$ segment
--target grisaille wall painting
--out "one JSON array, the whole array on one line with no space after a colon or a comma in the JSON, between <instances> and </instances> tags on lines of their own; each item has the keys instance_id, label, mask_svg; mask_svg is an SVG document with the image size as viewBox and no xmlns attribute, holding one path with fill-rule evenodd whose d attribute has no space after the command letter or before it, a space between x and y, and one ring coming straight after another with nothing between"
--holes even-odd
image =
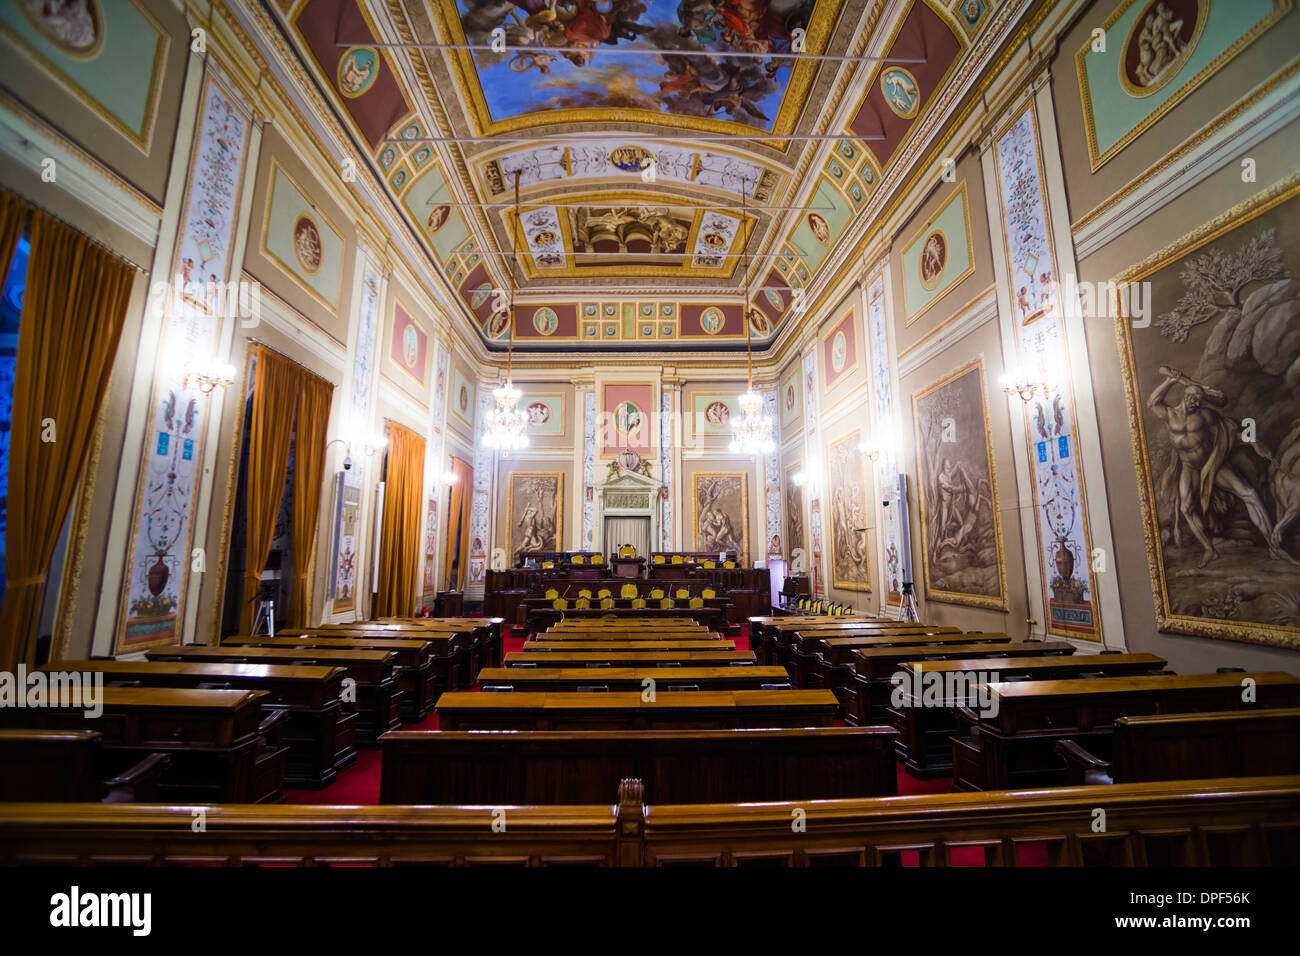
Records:
<instances>
[{"instance_id":1,"label":"grisaille wall painting","mask_svg":"<svg viewBox=\"0 0 1300 956\"><path fill-rule=\"evenodd\" d=\"M784 483L786 531L786 542L788 547L792 573L800 573L807 568L808 560L804 533L803 496L803 488L793 480L793 476L801 470L801 466L797 463L786 469Z\"/></svg>"},{"instance_id":2,"label":"grisaille wall painting","mask_svg":"<svg viewBox=\"0 0 1300 956\"><path fill-rule=\"evenodd\" d=\"M855 431L828 447L828 479L831 519L832 581L835 588L865 591L870 589L867 537L863 530L866 526L865 483L862 454L857 448L861 440L861 432Z\"/></svg>"},{"instance_id":3,"label":"grisaille wall painting","mask_svg":"<svg viewBox=\"0 0 1300 956\"><path fill-rule=\"evenodd\" d=\"M1150 282L1152 323L1143 329L1117 322L1159 630L1300 648L1300 177L1292 176L1283 187L1265 192L1118 277L1119 282Z\"/></svg>"},{"instance_id":4,"label":"grisaille wall painting","mask_svg":"<svg viewBox=\"0 0 1300 956\"><path fill-rule=\"evenodd\" d=\"M549 551L557 550L562 539L563 473L536 473L518 472L511 475L509 488L508 509L510 551L512 560L522 552Z\"/></svg>"},{"instance_id":5,"label":"grisaille wall painting","mask_svg":"<svg viewBox=\"0 0 1300 956\"><path fill-rule=\"evenodd\" d=\"M1006 610L1007 605L996 482L985 400L983 357L958 369L913 396L926 592L928 599L949 603Z\"/></svg>"},{"instance_id":6,"label":"grisaille wall painting","mask_svg":"<svg viewBox=\"0 0 1300 956\"><path fill-rule=\"evenodd\" d=\"M693 492L695 540L695 550L710 552L734 550L742 557L748 553L748 517L747 476L743 473L695 473Z\"/></svg>"}]
</instances>

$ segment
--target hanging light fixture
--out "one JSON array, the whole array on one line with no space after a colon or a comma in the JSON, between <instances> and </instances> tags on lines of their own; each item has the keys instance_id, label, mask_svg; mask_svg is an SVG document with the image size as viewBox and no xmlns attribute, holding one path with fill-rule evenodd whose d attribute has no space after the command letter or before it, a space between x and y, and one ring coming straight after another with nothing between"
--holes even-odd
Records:
<instances>
[{"instance_id":1,"label":"hanging light fixture","mask_svg":"<svg viewBox=\"0 0 1300 956\"><path fill-rule=\"evenodd\" d=\"M515 243L515 229L522 227L519 212L519 193L520 171L515 170L515 223L511 230L512 254L508 324L509 332L506 382L493 390L494 407L487 412L482 443L487 447L508 451L525 447L530 443L526 434L527 420L526 413L518 407L522 393L512 384L512 368L514 325L515 316L513 298L514 293L513 262L518 258Z\"/></svg>"},{"instance_id":2,"label":"hanging light fixture","mask_svg":"<svg viewBox=\"0 0 1300 956\"><path fill-rule=\"evenodd\" d=\"M729 451L738 454L768 454L775 449L772 418L763 412L763 397L753 388L753 372L751 338L750 295L748 272L748 247L747 220L744 209L745 199L745 180L741 179L742 217L741 227L744 240L742 251L745 255L742 276L744 287L744 298L742 304L742 319L745 325L748 374L747 379L747 391L737 398L742 414L732 423L733 438Z\"/></svg>"}]
</instances>

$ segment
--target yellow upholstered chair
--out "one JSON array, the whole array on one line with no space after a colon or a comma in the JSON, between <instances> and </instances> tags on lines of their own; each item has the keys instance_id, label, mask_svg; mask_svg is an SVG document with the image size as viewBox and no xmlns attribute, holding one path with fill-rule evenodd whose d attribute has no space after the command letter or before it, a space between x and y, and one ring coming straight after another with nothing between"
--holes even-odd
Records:
<instances>
[{"instance_id":1,"label":"yellow upholstered chair","mask_svg":"<svg viewBox=\"0 0 1300 956\"><path fill-rule=\"evenodd\" d=\"M586 558L582 555L573 555L571 558L571 563L575 565L581 565L586 563Z\"/></svg>"},{"instance_id":2,"label":"yellow upholstered chair","mask_svg":"<svg viewBox=\"0 0 1300 956\"><path fill-rule=\"evenodd\" d=\"M716 597L716 591L711 588L704 588L701 593L701 597L707 599Z\"/></svg>"},{"instance_id":3,"label":"yellow upholstered chair","mask_svg":"<svg viewBox=\"0 0 1300 956\"><path fill-rule=\"evenodd\" d=\"M666 559L664 555L658 554L653 556L653 563L657 565L662 565L666 563Z\"/></svg>"},{"instance_id":4,"label":"yellow upholstered chair","mask_svg":"<svg viewBox=\"0 0 1300 956\"><path fill-rule=\"evenodd\" d=\"M636 558L636 548L630 545L625 545L619 549L619 558Z\"/></svg>"},{"instance_id":5,"label":"yellow upholstered chair","mask_svg":"<svg viewBox=\"0 0 1300 956\"><path fill-rule=\"evenodd\" d=\"M737 566L737 562L729 560L724 562L724 568L729 569L735 569Z\"/></svg>"},{"instance_id":6,"label":"yellow upholstered chair","mask_svg":"<svg viewBox=\"0 0 1300 956\"><path fill-rule=\"evenodd\" d=\"M663 589L655 588L650 591L650 598L656 600L660 600L665 597L665 593Z\"/></svg>"},{"instance_id":7,"label":"yellow upholstered chair","mask_svg":"<svg viewBox=\"0 0 1300 956\"><path fill-rule=\"evenodd\" d=\"M578 591L578 597L590 599L592 596L592 591L588 588L583 588Z\"/></svg>"},{"instance_id":8,"label":"yellow upholstered chair","mask_svg":"<svg viewBox=\"0 0 1300 956\"><path fill-rule=\"evenodd\" d=\"M703 608L704 602L702 598L698 597L694 597L689 600L689 608Z\"/></svg>"},{"instance_id":9,"label":"yellow upholstered chair","mask_svg":"<svg viewBox=\"0 0 1300 956\"><path fill-rule=\"evenodd\" d=\"M673 555L670 562L674 565L679 565L684 563L684 559L682 555Z\"/></svg>"},{"instance_id":10,"label":"yellow upholstered chair","mask_svg":"<svg viewBox=\"0 0 1300 956\"><path fill-rule=\"evenodd\" d=\"M638 594L637 585L629 583L622 586L620 590L620 597L625 599L636 598Z\"/></svg>"},{"instance_id":11,"label":"yellow upholstered chair","mask_svg":"<svg viewBox=\"0 0 1300 956\"><path fill-rule=\"evenodd\" d=\"M587 609L591 607L591 602L589 598L578 598L575 603L575 607L579 609Z\"/></svg>"},{"instance_id":12,"label":"yellow upholstered chair","mask_svg":"<svg viewBox=\"0 0 1300 956\"><path fill-rule=\"evenodd\" d=\"M545 591L545 598L552 600L559 597L559 593L557 589L554 588L550 588Z\"/></svg>"},{"instance_id":13,"label":"yellow upholstered chair","mask_svg":"<svg viewBox=\"0 0 1300 956\"><path fill-rule=\"evenodd\" d=\"M603 609L612 609L615 605L615 600L611 597L605 597L600 602L600 607Z\"/></svg>"},{"instance_id":14,"label":"yellow upholstered chair","mask_svg":"<svg viewBox=\"0 0 1300 956\"><path fill-rule=\"evenodd\" d=\"M660 602L660 608L674 608L674 603L673 599L669 598L663 598Z\"/></svg>"},{"instance_id":15,"label":"yellow upholstered chair","mask_svg":"<svg viewBox=\"0 0 1300 956\"><path fill-rule=\"evenodd\" d=\"M552 608L559 610L568 610L568 603L566 599L557 597L552 602Z\"/></svg>"},{"instance_id":16,"label":"yellow upholstered chair","mask_svg":"<svg viewBox=\"0 0 1300 956\"><path fill-rule=\"evenodd\" d=\"M684 588L678 588L675 592L674 596L679 599L685 599L690 597L690 593L688 589Z\"/></svg>"},{"instance_id":17,"label":"yellow upholstered chair","mask_svg":"<svg viewBox=\"0 0 1300 956\"><path fill-rule=\"evenodd\" d=\"M645 599L637 597L632 600L632 607L635 609L641 609L646 608L647 604Z\"/></svg>"},{"instance_id":18,"label":"yellow upholstered chair","mask_svg":"<svg viewBox=\"0 0 1300 956\"><path fill-rule=\"evenodd\" d=\"M597 593L597 597L600 598L612 597L612 591L607 588L601 588Z\"/></svg>"},{"instance_id":19,"label":"yellow upholstered chair","mask_svg":"<svg viewBox=\"0 0 1300 956\"><path fill-rule=\"evenodd\" d=\"M590 563L594 565L603 564L603 555L599 554L592 556Z\"/></svg>"},{"instance_id":20,"label":"yellow upholstered chair","mask_svg":"<svg viewBox=\"0 0 1300 956\"><path fill-rule=\"evenodd\" d=\"M712 560L705 560L703 563L703 567L706 569L716 569L716 562Z\"/></svg>"},{"instance_id":21,"label":"yellow upholstered chair","mask_svg":"<svg viewBox=\"0 0 1300 956\"><path fill-rule=\"evenodd\" d=\"M554 569L555 565L554 561L546 560L542 564L542 569Z\"/></svg>"}]
</instances>

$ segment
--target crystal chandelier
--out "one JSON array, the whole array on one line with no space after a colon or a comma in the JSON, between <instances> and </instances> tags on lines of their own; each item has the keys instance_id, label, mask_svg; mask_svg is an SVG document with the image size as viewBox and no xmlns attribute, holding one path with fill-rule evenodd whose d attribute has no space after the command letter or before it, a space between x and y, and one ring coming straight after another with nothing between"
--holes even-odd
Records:
<instances>
[{"instance_id":1,"label":"crystal chandelier","mask_svg":"<svg viewBox=\"0 0 1300 956\"><path fill-rule=\"evenodd\" d=\"M738 397L741 415L732 425L733 439L730 445L730 452L738 454L768 454L775 449L772 418L763 412L763 397L753 388L753 373L751 339L750 291L748 285L748 261L747 257L748 235L746 235L743 248L746 253L746 259L742 275L745 285L745 293L742 305L742 317L745 324L748 373L747 380L748 384L747 391ZM747 220L744 213L745 185L742 179L741 187L742 209L742 229L746 228Z\"/></svg>"},{"instance_id":2,"label":"crystal chandelier","mask_svg":"<svg viewBox=\"0 0 1300 956\"><path fill-rule=\"evenodd\" d=\"M513 299L514 285L512 273L509 304L509 334L507 360L507 373L505 383L493 390L494 407L485 415L484 431L481 441L484 446L505 451L516 450L527 446L529 442L526 432L527 422L526 413L518 407L522 393L512 384L512 368L514 321L515 317ZM512 259L517 256L514 240L514 230L519 224L519 170L515 171L515 223L512 229Z\"/></svg>"}]
</instances>

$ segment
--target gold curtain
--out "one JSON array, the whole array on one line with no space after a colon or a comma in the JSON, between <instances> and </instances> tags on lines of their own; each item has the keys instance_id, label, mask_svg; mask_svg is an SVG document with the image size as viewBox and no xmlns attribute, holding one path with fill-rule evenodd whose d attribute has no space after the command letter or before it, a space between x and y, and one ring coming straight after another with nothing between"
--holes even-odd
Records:
<instances>
[{"instance_id":1,"label":"gold curtain","mask_svg":"<svg viewBox=\"0 0 1300 956\"><path fill-rule=\"evenodd\" d=\"M17 350L10 453L6 540L7 587L0 613L0 669L12 671L20 661L33 665L46 574L87 461L99 411L110 378L134 278L133 269L82 234L33 209L27 283ZM8 199L0 205L0 258L8 264L21 222Z\"/></svg>"},{"instance_id":2,"label":"gold curtain","mask_svg":"<svg viewBox=\"0 0 1300 956\"><path fill-rule=\"evenodd\" d=\"M28 204L20 198L8 192L0 191L0 289L2 289L10 268L13 254L22 231L29 209Z\"/></svg>"},{"instance_id":3,"label":"gold curtain","mask_svg":"<svg viewBox=\"0 0 1300 956\"><path fill-rule=\"evenodd\" d=\"M445 542L444 581L448 589L453 589L451 577L453 560L456 560L458 577L454 587L458 590L465 576L470 507L472 501L473 469L469 464L458 458L452 457L452 472L456 479L451 486L447 514L448 527Z\"/></svg>"},{"instance_id":4,"label":"gold curtain","mask_svg":"<svg viewBox=\"0 0 1300 956\"><path fill-rule=\"evenodd\" d=\"M296 465L294 485L293 530L294 578L289 611L290 626L309 627L311 592L310 571L315 553L326 449L333 384L311 373L301 369L297 409L296 444Z\"/></svg>"},{"instance_id":5,"label":"gold curtain","mask_svg":"<svg viewBox=\"0 0 1300 956\"><path fill-rule=\"evenodd\" d=\"M425 440L413 431L394 423L390 425L381 536L378 589L373 617L412 616L419 582L420 543L423 518L421 505L425 452Z\"/></svg>"},{"instance_id":6,"label":"gold curtain","mask_svg":"<svg viewBox=\"0 0 1300 956\"><path fill-rule=\"evenodd\" d=\"M246 486L247 537L245 574L240 633L250 634L256 611L256 602L252 600L258 591L261 573L268 556L285 483L300 371L294 363L259 345L256 351L255 379L250 429L248 440L248 472Z\"/></svg>"}]
</instances>

